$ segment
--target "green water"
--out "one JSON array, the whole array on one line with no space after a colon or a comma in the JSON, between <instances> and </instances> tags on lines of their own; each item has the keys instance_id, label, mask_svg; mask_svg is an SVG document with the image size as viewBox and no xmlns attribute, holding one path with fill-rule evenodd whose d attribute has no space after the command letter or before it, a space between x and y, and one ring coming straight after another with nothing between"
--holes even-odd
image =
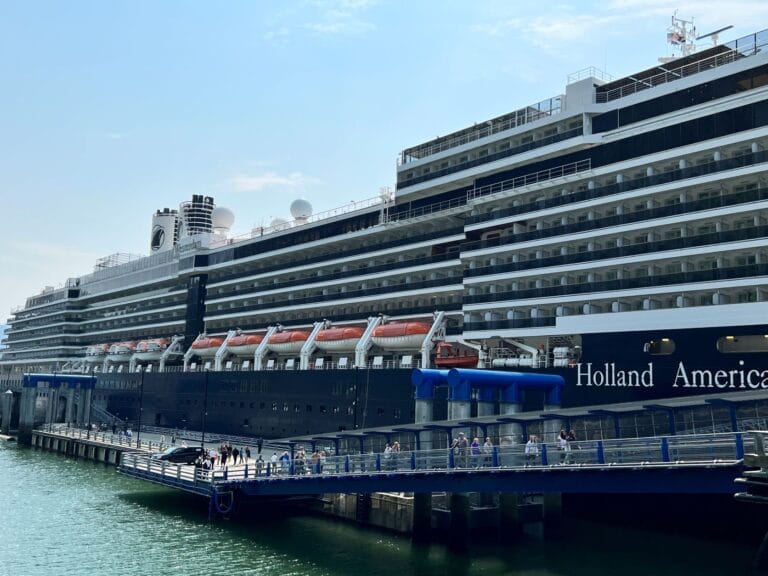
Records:
<instances>
[{"instance_id":1,"label":"green water","mask_svg":"<svg viewBox=\"0 0 768 576\"><path fill-rule=\"evenodd\" d=\"M4 443L0 448L0 576L117 575L313 575L418 576L445 575L582 576L732 575L747 574L754 546L608 527L583 522L569 524L566 537L557 541L525 540L513 546L501 547L491 542L476 545L468 556L453 555L440 545L413 547L408 539L323 518L292 517L262 518L256 510L245 521L208 523L204 501L118 475L113 468Z\"/></svg>"}]
</instances>

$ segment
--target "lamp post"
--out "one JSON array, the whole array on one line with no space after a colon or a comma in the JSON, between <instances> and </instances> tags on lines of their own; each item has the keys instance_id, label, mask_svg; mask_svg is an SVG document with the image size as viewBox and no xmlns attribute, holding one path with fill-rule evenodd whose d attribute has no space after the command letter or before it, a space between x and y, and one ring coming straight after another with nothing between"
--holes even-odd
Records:
<instances>
[{"instance_id":1,"label":"lamp post","mask_svg":"<svg viewBox=\"0 0 768 576\"><path fill-rule=\"evenodd\" d=\"M137 448L141 447L140 441L141 425L143 406L143 398L144 376L144 372L143 369L140 373L140 388L139 407L137 429Z\"/></svg>"},{"instance_id":2,"label":"lamp post","mask_svg":"<svg viewBox=\"0 0 768 576\"><path fill-rule=\"evenodd\" d=\"M209 377L209 370L207 369L205 370L204 393L204 397L202 419L201 446L204 452L205 440L205 435L207 412L208 389Z\"/></svg>"}]
</instances>

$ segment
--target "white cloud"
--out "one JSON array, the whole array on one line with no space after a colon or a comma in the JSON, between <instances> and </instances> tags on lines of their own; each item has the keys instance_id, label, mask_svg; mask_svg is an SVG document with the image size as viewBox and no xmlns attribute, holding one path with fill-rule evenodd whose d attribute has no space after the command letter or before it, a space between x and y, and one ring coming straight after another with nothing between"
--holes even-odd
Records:
<instances>
[{"instance_id":1,"label":"white cloud","mask_svg":"<svg viewBox=\"0 0 768 576\"><path fill-rule=\"evenodd\" d=\"M283 175L273 172L267 172L257 175L238 174L228 180L236 192L258 192L263 190L278 189L286 189L300 191L306 190L307 186L316 183L317 179L305 175L299 172L295 172Z\"/></svg>"},{"instance_id":2,"label":"white cloud","mask_svg":"<svg viewBox=\"0 0 768 576\"><path fill-rule=\"evenodd\" d=\"M699 33L706 33L713 29L729 25L737 27L744 27L756 32L755 23L768 16L768 3L763 0L730 0L726 2L719 0L684 0L675 4L670 8L669 2L665 0L610 0L606 7L621 14L628 20L652 17L666 17L668 22L675 8L678 17L687 20L694 18L696 25L706 25L708 29L700 29Z\"/></svg>"},{"instance_id":3,"label":"white cloud","mask_svg":"<svg viewBox=\"0 0 768 576\"><path fill-rule=\"evenodd\" d=\"M721 37L721 41L729 41L743 34L756 31L755 22L768 19L768 3L764 0L689 0L680 2L671 8L668 0L610 0L607 2L586 7L582 4L563 4L550 11L550 16L544 17L534 14L521 14L517 6L513 8L508 4L497 5L482 21L470 27L471 31L488 36L503 37L510 35L518 35L527 42L551 53L567 54L574 43L594 41L606 43L606 37L617 38L626 35L639 25L646 26L657 23L659 27L659 38L663 37L664 26L668 25L674 9L677 9L677 16L687 20L694 18L698 33L704 33L731 24L737 29Z\"/></svg>"},{"instance_id":4,"label":"white cloud","mask_svg":"<svg viewBox=\"0 0 768 576\"><path fill-rule=\"evenodd\" d=\"M271 19L268 29L264 35L265 39L275 41L285 41L294 30L306 30L315 35L327 37L336 36L351 36L360 35L376 29L375 25L365 18L365 12L376 4L376 0L307 0L303 5L301 10L288 9Z\"/></svg>"}]
</instances>

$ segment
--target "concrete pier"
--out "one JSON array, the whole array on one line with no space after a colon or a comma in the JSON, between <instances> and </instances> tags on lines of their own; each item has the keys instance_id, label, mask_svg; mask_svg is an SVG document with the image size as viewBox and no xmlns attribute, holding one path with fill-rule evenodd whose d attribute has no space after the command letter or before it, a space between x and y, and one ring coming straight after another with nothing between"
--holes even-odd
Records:
<instances>
[{"instance_id":1,"label":"concrete pier","mask_svg":"<svg viewBox=\"0 0 768 576\"><path fill-rule=\"evenodd\" d=\"M411 536L413 542L424 543L431 541L432 535L432 497L431 493L415 493L413 497L412 525Z\"/></svg>"},{"instance_id":2,"label":"concrete pier","mask_svg":"<svg viewBox=\"0 0 768 576\"><path fill-rule=\"evenodd\" d=\"M30 435L30 443L32 447L62 454L69 457L95 461L114 466L119 465L121 455L125 452L137 452L137 448L128 444L122 445L116 445L91 437L87 432L85 437L74 437L65 435L58 432L50 432L35 430ZM144 448L141 452L149 453Z\"/></svg>"},{"instance_id":3,"label":"concrete pier","mask_svg":"<svg viewBox=\"0 0 768 576\"><path fill-rule=\"evenodd\" d=\"M522 533L522 520L520 510L520 506L522 498L520 494L514 493L503 493L499 495L499 537L501 542L507 542L518 538Z\"/></svg>"},{"instance_id":4,"label":"concrete pier","mask_svg":"<svg viewBox=\"0 0 768 576\"><path fill-rule=\"evenodd\" d=\"M470 517L471 509L469 495L464 493L452 493L449 500L450 512L450 524L448 538L448 545L451 550L459 552L466 551L469 547L471 522Z\"/></svg>"}]
</instances>

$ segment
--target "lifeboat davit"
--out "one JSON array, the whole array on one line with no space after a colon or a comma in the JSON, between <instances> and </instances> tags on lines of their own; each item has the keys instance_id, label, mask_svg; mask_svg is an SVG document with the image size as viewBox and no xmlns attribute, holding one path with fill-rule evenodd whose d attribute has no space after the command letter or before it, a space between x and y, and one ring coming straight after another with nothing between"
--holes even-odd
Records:
<instances>
[{"instance_id":1,"label":"lifeboat davit","mask_svg":"<svg viewBox=\"0 0 768 576\"><path fill-rule=\"evenodd\" d=\"M318 349L326 351L349 351L354 350L356 345L362 336L364 331L361 327L336 327L321 330L317 333L315 343Z\"/></svg>"},{"instance_id":2,"label":"lifeboat davit","mask_svg":"<svg viewBox=\"0 0 768 576\"><path fill-rule=\"evenodd\" d=\"M88 346L86 350L85 361L87 363L99 363L103 362L104 358L107 354L109 350L110 346L109 344L100 344L96 345Z\"/></svg>"},{"instance_id":3,"label":"lifeboat davit","mask_svg":"<svg viewBox=\"0 0 768 576\"><path fill-rule=\"evenodd\" d=\"M107 358L110 361L114 363L129 362L131 355L135 352L136 344L133 342L123 342L112 344L109 348Z\"/></svg>"},{"instance_id":4,"label":"lifeboat davit","mask_svg":"<svg viewBox=\"0 0 768 576\"><path fill-rule=\"evenodd\" d=\"M455 368L472 368L476 367L479 359L478 353L463 353L449 343L445 342L440 342L437 346L435 359L434 362L437 367L446 369Z\"/></svg>"},{"instance_id":5,"label":"lifeboat davit","mask_svg":"<svg viewBox=\"0 0 768 576\"><path fill-rule=\"evenodd\" d=\"M379 326L375 328L372 334L372 342L376 345L386 350L415 350L421 347L431 327L429 324L418 322L404 322L402 323L391 323Z\"/></svg>"},{"instance_id":6,"label":"lifeboat davit","mask_svg":"<svg viewBox=\"0 0 768 576\"><path fill-rule=\"evenodd\" d=\"M257 334L239 334L230 338L227 343L227 347L230 352L238 356L249 356L254 354L259 345L263 340L264 336Z\"/></svg>"},{"instance_id":7,"label":"lifeboat davit","mask_svg":"<svg viewBox=\"0 0 768 576\"><path fill-rule=\"evenodd\" d=\"M222 344L224 339L220 337L204 337L196 339L192 344L191 347L196 355L200 357L210 357L214 356Z\"/></svg>"},{"instance_id":8,"label":"lifeboat davit","mask_svg":"<svg viewBox=\"0 0 768 576\"><path fill-rule=\"evenodd\" d=\"M156 339L144 340L138 342L135 349L135 358L142 361L159 360L169 345L169 340L164 338L160 338Z\"/></svg>"},{"instance_id":9,"label":"lifeboat davit","mask_svg":"<svg viewBox=\"0 0 768 576\"><path fill-rule=\"evenodd\" d=\"M310 333L303 331L284 331L273 334L269 339L267 347L272 351L279 354L298 353L308 338Z\"/></svg>"}]
</instances>

